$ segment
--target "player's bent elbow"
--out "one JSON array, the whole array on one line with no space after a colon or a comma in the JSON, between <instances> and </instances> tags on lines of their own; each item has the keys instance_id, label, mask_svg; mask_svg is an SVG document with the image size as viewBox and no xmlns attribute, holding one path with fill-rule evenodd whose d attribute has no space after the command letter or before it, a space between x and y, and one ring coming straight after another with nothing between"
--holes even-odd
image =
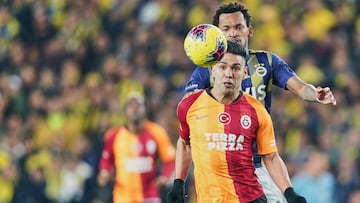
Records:
<instances>
[{"instance_id":1,"label":"player's bent elbow","mask_svg":"<svg viewBox=\"0 0 360 203\"><path fill-rule=\"evenodd\" d=\"M268 154L262 155L262 157L265 163L269 161L271 162L278 156L279 156L278 152L273 152Z\"/></svg>"}]
</instances>

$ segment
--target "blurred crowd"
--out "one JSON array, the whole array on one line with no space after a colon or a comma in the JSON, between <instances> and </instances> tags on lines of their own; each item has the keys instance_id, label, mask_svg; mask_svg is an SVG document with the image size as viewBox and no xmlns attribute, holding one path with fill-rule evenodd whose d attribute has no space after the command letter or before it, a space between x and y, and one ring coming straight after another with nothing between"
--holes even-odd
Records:
<instances>
[{"instance_id":1,"label":"blurred crowd","mask_svg":"<svg viewBox=\"0 0 360 203\"><path fill-rule=\"evenodd\" d=\"M96 183L97 166L101 151L104 133L108 128L121 125L123 121L122 104L130 90L146 95L149 111L149 118L166 127L174 145L177 138L178 126L176 118L176 105L183 95L184 84L194 69L194 65L187 59L183 50L183 39L190 28L200 23L211 23L214 12L220 4L229 1L211 0L0 0L0 203L30 203L34 202L71 203L107 202L111 188L99 188ZM284 58L303 80L312 84L331 87L337 100L336 106L304 102L290 93L274 88L271 114L273 119L280 152L287 165L296 190L308 198L308 202L327 203L360 203L360 1L353 0L244 0L252 15L254 36L250 41L250 48L269 50Z\"/></svg>"}]
</instances>

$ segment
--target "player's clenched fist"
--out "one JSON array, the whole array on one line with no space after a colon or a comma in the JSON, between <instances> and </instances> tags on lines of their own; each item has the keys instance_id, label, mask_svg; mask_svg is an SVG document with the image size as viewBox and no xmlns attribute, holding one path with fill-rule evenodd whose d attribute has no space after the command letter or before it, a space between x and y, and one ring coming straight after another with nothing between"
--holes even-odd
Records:
<instances>
[{"instance_id":1,"label":"player's clenched fist","mask_svg":"<svg viewBox=\"0 0 360 203\"><path fill-rule=\"evenodd\" d=\"M185 194L184 181L180 179L175 179L173 185L173 186L171 190L168 194L167 197L168 203L184 203L185 199Z\"/></svg>"}]
</instances>

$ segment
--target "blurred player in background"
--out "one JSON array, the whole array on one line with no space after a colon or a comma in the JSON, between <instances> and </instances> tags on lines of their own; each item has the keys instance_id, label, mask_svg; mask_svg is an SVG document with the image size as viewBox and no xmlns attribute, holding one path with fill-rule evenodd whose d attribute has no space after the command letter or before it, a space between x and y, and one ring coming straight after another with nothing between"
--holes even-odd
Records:
<instances>
[{"instance_id":1,"label":"blurred player in background","mask_svg":"<svg viewBox=\"0 0 360 203\"><path fill-rule=\"evenodd\" d=\"M126 119L126 124L118 128L111 129L106 132L104 146L101 159L99 165L98 184L101 186L108 184L112 177L113 169L115 170L115 181L113 191L113 203L160 203L161 201L159 190L160 187L168 183L174 172L174 165L175 151L174 147L171 143L167 133L164 129L157 124L147 120L146 109L143 96L136 94L131 94L124 105L124 111ZM159 159L162 163L162 170L158 173L158 163Z\"/></svg>"},{"instance_id":2,"label":"blurred player in background","mask_svg":"<svg viewBox=\"0 0 360 203\"><path fill-rule=\"evenodd\" d=\"M211 73L214 78L214 86L192 94L180 101L177 112L180 125L180 137L177 143L174 186L168 195L169 202L184 203L184 181L193 160L194 166L194 173L197 202L240 202L263 203L268 202L256 175L253 160L253 143L257 142L258 150L271 177L283 192L290 203L302 203L307 202L304 198L295 193L291 185L289 176L286 167L278 153L275 138L273 126L270 116L262 104L247 93L241 91L241 82L246 74L245 65L247 50L236 42L228 41L228 49L221 61L212 67Z\"/></svg>"},{"instance_id":3,"label":"blurred player in background","mask_svg":"<svg viewBox=\"0 0 360 203\"><path fill-rule=\"evenodd\" d=\"M250 94L262 103L269 113L271 110L271 98L272 86L274 85L286 90L289 90L296 95L306 101L317 102L324 104L331 104L336 105L336 100L329 87L318 87L316 88L312 85L306 83L298 77L294 71L288 65L288 64L276 55L267 51L257 51L249 49L247 57L247 75L242 82L241 86L242 90ZM213 24L219 27L228 39L235 41L248 49L248 39L252 37L254 31L251 22L251 17L246 6L235 2L223 5L217 10L213 18ZM255 155L254 162L256 168L256 172L263 187L266 195L270 202L283 202L283 196L281 191L276 186L271 178L269 177L268 172L262 164L260 156ZM191 76L185 87L185 92L189 93L212 86L213 81L210 72L210 68L197 67Z\"/></svg>"}]
</instances>

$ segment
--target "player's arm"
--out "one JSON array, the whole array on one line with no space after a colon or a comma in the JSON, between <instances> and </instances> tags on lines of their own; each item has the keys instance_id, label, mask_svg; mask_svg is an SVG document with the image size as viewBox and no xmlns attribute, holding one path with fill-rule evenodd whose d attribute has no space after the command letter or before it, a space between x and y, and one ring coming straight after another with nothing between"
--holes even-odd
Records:
<instances>
[{"instance_id":1,"label":"player's arm","mask_svg":"<svg viewBox=\"0 0 360 203\"><path fill-rule=\"evenodd\" d=\"M287 169L287 168L282 159L279 155L278 152L272 152L272 153L264 155L262 155L263 161L270 175L276 184L283 193L287 188L292 187Z\"/></svg>"},{"instance_id":2,"label":"player's arm","mask_svg":"<svg viewBox=\"0 0 360 203\"><path fill-rule=\"evenodd\" d=\"M185 141L185 140L180 137L179 137L176 148L175 169L175 180L174 180L172 189L169 192L167 196L168 202L172 202L183 203L185 202L185 181L192 161L190 144Z\"/></svg>"},{"instance_id":3,"label":"player's arm","mask_svg":"<svg viewBox=\"0 0 360 203\"><path fill-rule=\"evenodd\" d=\"M175 179L173 183L173 186L169 192L167 196L168 203L169 202L185 203L185 180L187 176L192 161L189 135L190 131L186 118L187 111L190 105L186 102L184 104L184 98L179 104L177 110L177 114L179 122L179 138L176 145L175 166Z\"/></svg>"},{"instance_id":4,"label":"player's arm","mask_svg":"<svg viewBox=\"0 0 360 203\"><path fill-rule=\"evenodd\" d=\"M182 99L179 103L177 107L177 115L179 123L179 137L177 141L176 147L175 164L175 179L185 180L192 160L191 154L190 141L190 126L188 125L187 118L187 113L194 99L190 97L186 99Z\"/></svg>"},{"instance_id":5,"label":"player's arm","mask_svg":"<svg viewBox=\"0 0 360 203\"><path fill-rule=\"evenodd\" d=\"M315 88L313 85L306 83L297 76L296 75L288 79L286 86L291 92L297 95L306 101L318 102L324 104L331 104L336 105L336 100L332 92L329 87L319 87Z\"/></svg>"},{"instance_id":6,"label":"player's arm","mask_svg":"<svg viewBox=\"0 0 360 203\"><path fill-rule=\"evenodd\" d=\"M100 186L104 186L109 183L111 179L111 175L113 168L114 158L113 147L113 143L115 139L118 129L111 129L105 133L104 144L101 157L99 161L99 172L97 177L97 181Z\"/></svg>"},{"instance_id":7,"label":"player's arm","mask_svg":"<svg viewBox=\"0 0 360 203\"><path fill-rule=\"evenodd\" d=\"M295 192L291 184L289 176L288 171L285 164L282 159L277 152L271 152L273 153L267 154L262 156L264 163L271 177L275 183L283 193L288 203L306 203L306 199Z\"/></svg>"},{"instance_id":8,"label":"player's arm","mask_svg":"<svg viewBox=\"0 0 360 203\"><path fill-rule=\"evenodd\" d=\"M165 129L159 126L154 125L152 129L154 132L154 137L158 145L158 153L162 163L162 168L161 172L157 178L156 181L158 187L160 187L168 184L170 180L172 180L174 174L175 160L175 148L172 144L170 140L169 136Z\"/></svg>"},{"instance_id":9,"label":"player's arm","mask_svg":"<svg viewBox=\"0 0 360 203\"><path fill-rule=\"evenodd\" d=\"M204 89L210 86L210 72L208 68L200 67L196 67L194 71L187 82L186 81L185 90L185 94L187 94L193 92L197 90Z\"/></svg>"},{"instance_id":10,"label":"player's arm","mask_svg":"<svg viewBox=\"0 0 360 203\"><path fill-rule=\"evenodd\" d=\"M188 143L180 137L177 142L176 152L175 165L175 179L180 179L184 181L186 179L189 169L191 165L192 160L191 153L191 149L189 143Z\"/></svg>"},{"instance_id":11,"label":"player's arm","mask_svg":"<svg viewBox=\"0 0 360 203\"><path fill-rule=\"evenodd\" d=\"M284 194L288 202L289 203L306 203L305 198L297 194L292 187L286 165L284 163L278 153L275 139L275 135L272 121L270 116L267 112L264 107L258 104L256 107L259 126L258 126L256 142L258 147L258 151L261 156L266 167L271 177L275 183Z\"/></svg>"},{"instance_id":12,"label":"player's arm","mask_svg":"<svg viewBox=\"0 0 360 203\"><path fill-rule=\"evenodd\" d=\"M314 85L306 83L300 78L296 74L289 66L286 62L276 55L271 52L271 65L273 73L274 79L273 84L282 88L290 90L293 93L301 98L306 101L318 102L324 104L331 104L336 105L336 100L332 92L329 87L314 87Z\"/></svg>"},{"instance_id":13,"label":"player's arm","mask_svg":"<svg viewBox=\"0 0 360 203\"><path fill-rule=\"evenodd\" d=\"M291 187L290 179L286 167L278 153L276 143L274 130L272 121L270 116L267 112L263 106L257 105L256 106L259 124L257 132L256 142L258 147L258 152L262 157L265 165L271 176L276 184L281 190L283 193L287 188Z\"/></svg>"}]
</instances>

